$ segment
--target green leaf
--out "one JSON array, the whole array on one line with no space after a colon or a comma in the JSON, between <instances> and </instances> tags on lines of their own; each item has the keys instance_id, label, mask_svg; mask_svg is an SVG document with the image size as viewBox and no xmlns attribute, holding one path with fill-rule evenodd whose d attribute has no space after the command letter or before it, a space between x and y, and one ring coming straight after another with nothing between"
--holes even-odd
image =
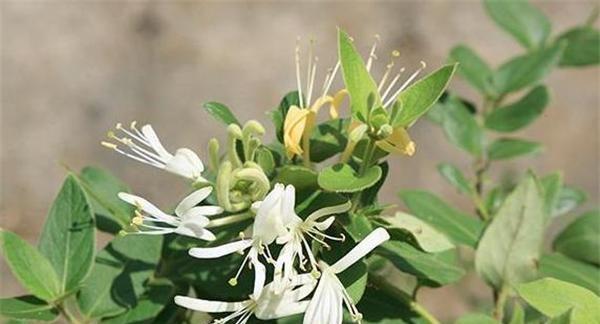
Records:
<instances>
[{"instance_id":1,"label":"green leaf","mask_svg":"<svg viewBox=\"0 0 600 324\"><path fill-rule=\"evenodd\" d=\"M561 280L575 284L590 290L599 295L600 295L600 278L598 275L598 268L592 265L588 264L566 257L559 253L549 254L543 255L540 261L540 273L544 276L552 277Z\"/></svg>"},{"instance_id":2,"label":"green leaf","mask_svg":"<svg viewBox=\"0 0 600 324\"><path fill-rule=\"evenodd\" d=\"M117 315L134 306L138 303L138 299L145 290L145 283L154 272L161 254L162 236L140 235L129 235L124 237L119 237L114 240L98 254L91 275L85 282L78 296L78 302L82 314L89 318L97 318Z\"/></svg>"},{"instance_id":3,"label":"green leaf","mask_svg":"<svg viewBox=\"0 0 600 324\"><path fill-rule=\"evenodd\" d=\"M498 95L503 95L510 92L516 91L528 86L533 85L542 79L553 69L560 59L564 48L564 43L560 43L549 47L538 50L515 58L501 65L493 77L493 84Z\"/></svg>"},{"instance_id":4,"label":"green leaf","mask_svg":"<svg viewBox=\"0 0 600 324\"><path fill-rule=\"evenodd\" d=\"M600 31L588 26L581 27L575 27L558 36L557 41L566 41L567 45L565 49L559 64L562 66L576 66L595 65L600 63Z\"/></svg>"},{"instance_id":5,"label":"green leaf","mask_svg":"<svg viewBox=\"0 0 600 324\"><path fill-rule=\"evenodd\" d=\"M355 242L357 242L363 239L370 234L373 230L373 226L369 220L364 214L358 213L349 213L347 219L348 222L343 224L345 230Z\"/></svg>"},{"instance_id":6,"label":"green leaf","mask_svg":"<svg viewBox=\"0 0 600 324\"><path fill-rule=\"evenodd\" d=\"M362 323L367 324L375 323L380 324L401 324L405 323L416 324L423 324L428 323L425 319L421 318L411 310L409 306L399 298L390 293L384 289L379 289L371 288L366 290L361 300L357 305L357 307L363 315Z\"/></svg>"},{"instance_id":7,"label":"green leaf","mask_svg":"<svg viewBox=\"0 0 600 324\"><path fill-rule=\"evenodd\" d=\"M501 323L497 321L493 318L488 315L483 314L479 313L470 313L472 314L467 314L459 318L455 323L456 324L498 324Z\"/></svg>"},{"instance_id":8,"label":"green leaf","mask_svg":"<svg viewBox=\"0 0 600 324\"><path fill-rule=\"evenodd\" d=\"M373 166L366 170L361 177L349 164L337 164L326 168L319 172L318 179L319 185L325 190L337 192L354 192L361 191L370 187L377 183L383 173L379 166Z\"/></svg>"},{"instance_id":9,"label":"green leaf","mask_svg":"<svg viewBox=\"0 0 600 324\"><path fill-rule=\"evenodd\" d=\"M256 157L255 159L257 164L262 168L266 175L270 176L275 169L276 163L272 151L262 145L261 147L258 147L255 153Z\"/></svg>"},{"instance_id":10,"label":"green leaf","mask_svg":"<svg viewBox=\"0 0 600 324\"><path fill-rule=\"evenodd\" d=\"M474 116L462 102L457 97L449 97L444 106L443 112L442 126L449 141L460 148L474 155L480 155L482 151L483 131L476 121Z\"/></svg>"},{"instance_id":11,"label":"green leaf","mask_svg":"<svg viewBox=\"0 0 600 324\"><path fill-rule=\"evenodd\" d=\"M435 71L416 82L400 93L398 100L402 103L402 107L392 122L393 127L409 127L415 123L417 119L421 117L440 97L448 85L450 80L456 69L457 64L451 64L443 67Z\"/></svg>"},{"instance_id":12,"label":"green leaf","mask_svg":"<svg viewBox=\"0 0 600 324\"><path fill-rule=\"evenodd\" d=\"M473 247L476 245L483 227L482 223L476 219L453 208L436 196L426 191L412 190L404 190L399 193L400 197L415 216L430 224L439 231L446 234L454 243L467 245Z\"/></svg>"},{"instance_id":13,"label":"green leaf","mask_svg":"<svg viewBox=\"0 0 600 324\"><path fill-rule=\"evenodd\" d=\"M172 284L162 279L161 281L150 286L148 291L142 296L136 306L121 315L103 321L103 323L112 324L146 323L152 323L152 321L168 303L172 301L173 298L174 288Z\"/></svg>"},{"instance_id":14,"label":"green leaf","mask_svg":"<svg viewBox=\"0 0 600 324\"><path fill-rule=\"evenodd\" d=\"M555 172L544 177L540 179L540 183L544 189L545 203L545 208L547 216L550 216L554 207L558 202L559 197L561 190L563 186L563 178L561 173Z\"/></svg>"},{"instance_id":15,"label":"green leaf","mask_svg":"<svg viewBox=\"0 0 600 324\"><path fill-rule=\"evenodd\" d=\"M457 73L482 93L489 93L491 85L490 81L493 72L486 62L470 48L465 45L458 45L452 49L449 55L450 61L459 63Z\"/></svg>"},{"instance_id":16,"label":"green leaf","mask_svg":"<svg viewBox=\"0 0 600 324\"><path fill-rule=\"evenodd\" d=\"M445 235L439 232L428 224L420 219L412 215L400 212L397 212L396 214L390 217L381 216L375 219L379 224L387 229L394 239L396 230L402 232L404 237L409 236L423 251L433 253L445 251L454 248L455 246Z\"/></svg>"},{"instance_id":17,"label":"green leaf","mask_svg":"<svg viewBox=\"0 0 600 324\"><path fill-rule=\"evenodd\" d=\"M42 300L30 295L10 298L4 298L0 299L0 315L10 318L21 319L27 319L45 321L53 321L58 315L58 311L51 305Z\"/></svg>"},{"instance_id":18,"label":"green leaf","mask_svg":"<svg viewBox=\"0 0 600 324\"><path fill-rule=\"evenodd\" d=\"M95 167L84 167L78 178L81 184L88 196L93 210L99 224L101 219L108 221L113 221L117 223L112 232L114 235L122 228L129 224L135 208L131 205L124 202L118 198L118 192L130 192L129 187L124 183L106 170Z\"/></svg>"},{"instance_id":19,"label":"green leaf","mask_svg":"<svg viewBox=\"0 0 600 324\"><path fill-rule=\"evenodd\" d=\"M570 308L569 310L560 315L553 318L549 321L549 324L569 324L574 323L572 319L572 311Z\"/></svg>"},{"instance_id":20,"label":"green leaf","mask_svg":"<svg viewBox=\"0 0 600 324\"><path fill-rule=\"evenodd\" d=\"M514 37L520 44L529 49L539 48L543 46L551 30L551 24L547 17L538 9L530 4L525 0L485 0L484 2L487 13L499 26Z\"/></svg>"},{"instance_id":21,"label":"green leaf","mask_svg":"<svg viewBox=\"0 0 600 324\"><path fill-rule=\"evenodd\" d=\"M503 287L504 285L513 286L532 279L537 275L537 265L543 240L545 219L543 195L538 183L532 174L528 174L511 194L506 199L484 232L476 250L475 264L477 272L491 285L497 288Z\"/></svg>"},{"instance_id":22,"label":"green leaf","mask_svg":"<svg viewBox=\"0 0 600 324\"><path fill-rule=\"evenodd\" d=\"M534 154L539 153L542 149L541 144L534 142L513 138L499 138L491 143L488 148L488 155L489 159L494 160L498 160L509 159L517 157L524 155Z\"/></svg>"},{"instance_id":23,"label":"green leaf","mask_svg":"<svg viewBox=\"0 0 600 324\"><path fill-rule=\"evenodd\" d=\"M485 126L489 129L495 130L499 132L513 132L528 125L540 116L543 112L549 100L548 90L546 86L541 85L534 88L526 95L518 101L506 106L495 109L485 117Z\"/></svg>"},{"instance_id":24,"label":"green leaf","mask_svg":"<svg viewBox=\"0 0 600 324\"><path fill-rule=\"evenodd\" d=\"M226 126L231 124L235 124L241 127L240 123L231 111L226 105L216 102L206 102L203 106L207 112L211 115L218 121L222 122Z\"/></svg>"},{"instance_id":25,"label":"green leaf","mask_svg":"<svg viewBox=\"0 0 600 324\"><path fill-rule=\"evenodd\" d=\"M278 183L289 184L294 185L294 186L298 192L308 190L314 190L318 189L318 185L317 180L318 175L316 171L302 166L290 165L286 165L278 170L274 182Z\"/></svg>"},{"instance_id":26,"label":"green leaf","mask_svg":"<svg viewBox=\"0 0 600 324\"><path fill-rule=\"evenodd\" d=\"M374 102L374 106L377 107L382 105L381 99L375 82L367 70L364 62L354 45L349 35L339 28L338 33L338 38L339 56L343 74L343 78L350 97L352 114L355 118L364 122L366 121L369 114L368 100L369 96L373 96Z\"/></svg>"},{"instance_id":27,"label":"green leaf","mask_svg":"<svg viewBox=\"0 0 600 324\"><path fill-rule=\"evenodd\" d=\"M346 130L348 129L349 121L348 119L335 119L319 124L313 132L310 141L310 153L311 161L318 163L323 161L343 151L347 143Z\"/></svg>"},{"instance_id":28,"label":"green leaf","mask_svg":"<svg viewBox=\"0 0 600 324\"><path fill-rule=\"evenodd\" d=\"M552 217L563 215L571 211L580 205L587 200L587 195L581 190L573 187L567 186L563 186L558 195L558 199L553 209L552 213Z\"/></svg>"},{"instance_id":29,"label":"green leaf","mask_svg":"<svg viewBox=\"0 0 600 324\"><path fill-rule=\"evenodd\" d=\"M525 324L525 313L522 306L521 305L518 301L515 301L513 306L511 319L509 323L510 324Z\"/></svg>"},{"instance_id":30,"label":"green leaf","mask_svg":"<svg viewBox=\"0 0 600 324\"><path fill-rule=\"evenodd\" d=\"M47 257L54 268L60 280L60 293L68 293L77 289L90 272L93 262L95 250L95 230L93 214L86 196L75 176L71 174L67 178L52 206L43 228L38 245L40 252Z\"/></svg>"},{"instance_id":31,"label":"green leaf","mask_svg":"<svg viewBox=\"0 0 600 324\"><path fill-rule=\"evenodd\" d=\"M519 295L533 307L545 315L551 318L557 317L571 310L571 323L577 324L600 323L600 298L592 292L576 285L552 278L545 278L532 282L521 284L517 289Z\"/></svg>"},{"instance_id":32,"label":"green leaf","mask_svg":"<svg viewBox=\"0 0 600 324\"><path fill-rule=\"evenodd\" d=\"M600 211L596 210L585 213L579 217L562 231L554 241L552 246L555 250L575 259L595 264L600 266Z\"/></svg>"},{"instance_id":33,"label":"green leaf","mask_svg":"<svg viewBox=\"0 0 600 324\"><path fill-rule=\"evenodd\" d=\"M61 295L59 280L49 261L31 245L15 234L4 230L0 230L0 240L2 252L6 262L14 275L24 288L29 292L39 298L48 301L54 300Z\"/></svg>"},{"instance_id":34,"label":"green leaf","mask_svg":"<svg viewBox=\"0 0 600 324\"><path fill-rule=\"evenodd\" d=\"M464 271L456 264L455 255L455 250L449 250L439 253L429 253L423 252L404 242L395 241L391 241L385 243L375 250L376 253L386 258L393 263L395 267L402 271L413 275L422 280L424 285L433 286L445 285L457 281L464 275Z\"/></svg>"},{"instance_id":35,"label":"green leaf","mask_svg":"<svg viewBox=\"0 0 600 324\"><path fill-rule=\"evenodd\" d=\"M460 170L456 167L448 163L442 163L438 165L438 170L441 175L453 186L461 192L467 194L473 193L473 189L472 186Z\"/></svg>"}]
</instances>

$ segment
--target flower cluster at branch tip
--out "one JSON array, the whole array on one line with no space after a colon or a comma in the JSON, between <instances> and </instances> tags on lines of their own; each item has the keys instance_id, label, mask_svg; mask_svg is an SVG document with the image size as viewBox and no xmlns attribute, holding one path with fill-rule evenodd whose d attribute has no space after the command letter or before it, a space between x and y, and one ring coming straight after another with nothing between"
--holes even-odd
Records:
<instances>
[{"instance_id":1,"label":"flower cluster at branch tip","mask_svg":"<svg viewBox=\"0 0 600 324\"><path fill-rule=\"evenodd\" d=\"M117 123L116 132L107 133L112 142L102 142L103 145L139 162L159 168L191 180L195 190L179 203L172 214L166 213L142 197L123 192L118 195L120 199L136 207L135 214L125 234L159 235L172 233L213 242L218 238L213 232L220 227L252 219L250 235L241 231L239 240L212 245L203 244L189 249L189 256L200 259L214 259L237 253L244 255L237 271L226 283L235 287L246 266L254 271L253 289L246 300L235 302L209 300L176 295L175 303L188 309L211 313L231 313L213 322L244 324L253 316L259 319L268 320L304 313L304 324L342 324L345 305L353 321L361 323L362 317L353 298L337 276L361 260L390 237L385 229L377 228L361 240L347 253L330 264L323 260L330 249L333 256L346 239L340 226L335 226L336 216L349 212L353 206L350 201L317 209L302 218L295 209L307 210L296 205L296 187L279 183L272 185L269 176L269 159L260 153L265 150L260 138L265 132L261 124L252 120L242 125L236 121L228 124L226 152L221 156L219 141L211 138L208 149L210 159L209 168L205 173L203 161L190 149L180 148L173 154L166 151L151 125L143 125L139 131L134 121L127 128ZM312 168L310 156L310 138L316 123L316 116L321 106L330 105L330 118L338 118L339 108L348 92L345 88L332 95L328 94L341 64L339 60L327 73L320 95L313 101L318 58L313 53L313 40L309 47L305 89L301 77L299 45L295 54L298 104L289 106L283 121L283 154L289 159L301 154L304 165ZM394 90L405 68L388 82L398 52L394 50L390 63L377 87L380 105L371 110L380 115L369 116L369 121L352 119L348 127L348 142L341 159L347 159L358 142L367 134L373 139L375 144L385 151L412 155L415 148L404 127L391 128L390 121L398 110L398 96L419 74L425 64ZM376 41L371 50L365 67L369 73L375 59ZM391 118L385 109L393 105Z\"/></svg>"}]
</instances>

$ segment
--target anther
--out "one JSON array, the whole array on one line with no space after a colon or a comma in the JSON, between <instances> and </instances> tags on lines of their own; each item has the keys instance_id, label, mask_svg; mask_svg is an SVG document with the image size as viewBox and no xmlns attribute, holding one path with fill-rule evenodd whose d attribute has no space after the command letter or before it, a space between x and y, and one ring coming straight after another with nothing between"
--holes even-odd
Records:
<instances>
[{"instance_id":1,"label":"anther","mask_svg":"<svg viewBox=\"0 0 600 324\"><path fill-rule=\"evenodd\" d=\"M113 143L103 141L102 140L101 145L110 149L117 149L117 145Z\"/></svg>"}]
</instances>

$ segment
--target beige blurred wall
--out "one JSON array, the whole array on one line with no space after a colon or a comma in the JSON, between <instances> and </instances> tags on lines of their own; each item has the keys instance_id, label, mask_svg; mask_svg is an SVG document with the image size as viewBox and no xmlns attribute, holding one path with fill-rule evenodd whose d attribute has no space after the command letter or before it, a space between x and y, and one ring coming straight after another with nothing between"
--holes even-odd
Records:
<instances>
[{"instance_id":1,"label":"beige blurred wall","mask_svg":"<svg viewBox=\"0 0 600 324\"><path fill-rule=\"evenodd\" d=\"M521 51L518 45L487 18L480 3L473 1L305 2L252 2L36 1L4 1L0 3L2 36L1 44L1 167L2 175L0 225L35 242L49 206L65 174L64 164L76 170L90 164L106 167L128 182L134 190L167 207L174 204L186 189L184 181L118 156L98 145L106 133L116 122L134 120L152 123L170 149L184 146L199 150L205 158L205 144L210 137L223 137L224 129L201 110L201 103L214 100L228 104L242 120L256 118L270 126L266 111L277 105L282 94L294 88L293 52L296 36L315 37L321 67L334 63L336 26L341 26L354 36L360 48L366 52L376 32L382 36L382 59L393 49L401 49L401 64L414 69L422 59L432 69L443 63L450 48L457 43L469 44L496 66L509 56ZM598 152L599 69L589 68L556 71L548 80L554 99L540 120L519 135L544 143L546 150L540 157L496 164L496 172L517 172L532 168L542 173L562 169L568 182L590 193L589 207L598 204ZM420 122L411 133L419 148L413 158L392 159L392 177L385 189L384 199L396 204L395 192L400 188L425 188L436 192L467 208L468 204L437 176L435 165L440 161L451 161L468 168L466 155L449 145L439 130L427 122ZM585 19L593 7L593 1L535 2L552 19L554 34ZM469 306L457 296L456 289L445 288L432 294L427 303L441 318L451 318ZM2 262L2 297L21 292ZM474 93L457 78L451 87L474 98Z\"/></svg>"}]
</instances>

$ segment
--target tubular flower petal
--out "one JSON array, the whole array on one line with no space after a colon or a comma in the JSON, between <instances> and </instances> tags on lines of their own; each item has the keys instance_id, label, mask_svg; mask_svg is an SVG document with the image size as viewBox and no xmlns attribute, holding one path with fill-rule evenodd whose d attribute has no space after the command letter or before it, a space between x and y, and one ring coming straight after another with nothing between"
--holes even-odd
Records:
<instances>
[{"instance_id":1,"label":"tubular flower petal","mask_svg":"<svg viewBox=\"0 0 600 324\"><path fill-rule=\"evenodd\" d=\"M121 137L115 135L112 131L108 133L108 138L118 143L102 142L102 145L139 162L156 167L189 179L196 183L204 183L209 182L201 175L204 170L204 165L198 156L192 150L185 148L181 148L176 151L174 156L165 149L151 125L143 125L140 131L136 126L135 121L130 124L129 128L125 128L119 122L116 126L116 130L125 135Z\"/></svg>"},{"instance_id":2,"label":"tubular flower petal","mask_svg":"<svg viewBox=\"0 0 600 324\"><path fill-rule=\"evenodd\" d=\"M301 145L302 138L306 127L308 116L311 112L306 109L301 109L296 106L292 106L288 111L284 123L284 143L288 159L296 155L301 155L303 152Z\"/></svg>"},{"instance_id":3,"label":"tubular flower petal","mask_svg":"<svg viewBox=\"0 0 600 324\"><path fill-rule=\"evenodd\" d=\"M354 302L336 275L345 270L365 256L379 245L390 239L390 237L386 230L382 228L377 228L364 239L347 254L331 266L321 261L319 265L321 272L318 285L306 311L303 324L342 324L343 305L345 304L352 317L353 321L361 321L362 315L358 310Z\"/></svg>"},{"instance_id":4,"label":"tubular flower petal","mask_svg":"<svg viewBox=\"0 0 600 324\"><path fill-rule=\"evenodd\" d=\"M215 239L214 234L205 228L209 223L208 216L213 216L223 213L223 208L216 206L195 206L204 200L212 191L212 187L206 187L195 191L182 200L175 210L175 215L170 215L162 211L157 207L145 199L128 193L122 192L118 194L119 198L128 203L137 207L135 214L136 215L132 220L132 226L136 231L131 233L144 234L164 234L173 233L193 237L204 240L211 241Z\"/></svg>"},{"instance_id":5,"label":"tubular flower petal","mask_svg":"<svg viewBox=\"0 0 600 324\"><path fill-rule=\"evenodd\" d=\"M175 296L175 303L180 306L197 311L214 313L231 312L228 316L216 320L212 323L226 323L236 321L234 323L245 324L253 314L257 319L268 320L280 318L302 313L307 309L308 301L300 301L312 292L316 283L312 276L305 274L303 275L298 275L293 281L289 289L281 294L276 294L271 288L271 284L267 285L259 294L253 295L247 300L239 302L229 302L215 301L179 296Z\"/></svg>"},{"instance_id":6,"label":"tubular flower petal","mask_svg":"<svg viewBox=\"0 0 600 324\"><path fill-rule=\"evenodd\" d=\"M416 146L414 142L410 139L409 135L405 128L399 127L400 128L395 128L390 136L382 140L377 141L376 143L378 147L389 153L402 154L410 156L414 155L416 150Z\"/></svg>"}]
</instances>

